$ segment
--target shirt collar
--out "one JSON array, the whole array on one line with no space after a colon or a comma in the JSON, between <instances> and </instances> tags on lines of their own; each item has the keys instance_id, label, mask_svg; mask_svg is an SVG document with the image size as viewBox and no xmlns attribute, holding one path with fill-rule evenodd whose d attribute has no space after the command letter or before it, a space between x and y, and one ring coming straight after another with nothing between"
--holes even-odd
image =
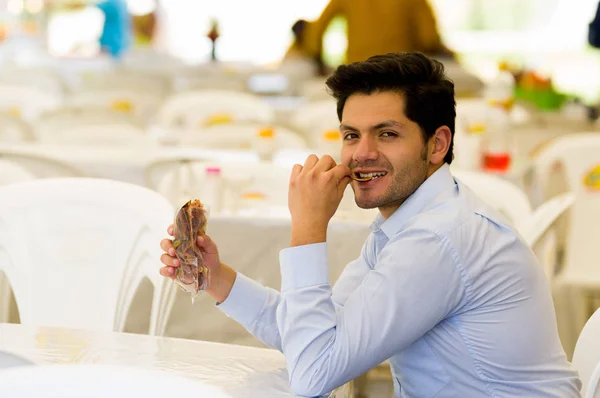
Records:
<instances>
[{"instance_id":1,"label":"shirt collar","mask_svg":"<svg viewBox=\"0 0 600 398\"><path fill-rule=\"evenodd\" d=\"M450 172L448 164L444 164L420 185L414 193L387 219L386 219L379 213L370 227L371 231L375 232L380 229L384 232L388 239L395 235L405 221L411 217L419 213L437 196L441 193L451 188L456 189L456 184Z\"/></svg>"}]
</instances>

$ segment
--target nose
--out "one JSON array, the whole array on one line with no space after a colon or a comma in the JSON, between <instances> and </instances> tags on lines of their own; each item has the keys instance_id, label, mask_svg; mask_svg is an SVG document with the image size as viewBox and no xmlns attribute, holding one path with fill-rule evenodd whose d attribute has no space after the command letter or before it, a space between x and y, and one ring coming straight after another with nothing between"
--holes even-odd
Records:
<instances>
[{"instance_id":1,"label":"nose","mask_svg":"<svg viewBox=\"0 0 600 398\"><path fill-rule=\"evenodd\" d=\"M355 148L352 159L356 162L361 163L371 160L376 160L378 156L377 146L375 140L369 135L363 135L358 143Z\"/></svg>"}]
</instances>

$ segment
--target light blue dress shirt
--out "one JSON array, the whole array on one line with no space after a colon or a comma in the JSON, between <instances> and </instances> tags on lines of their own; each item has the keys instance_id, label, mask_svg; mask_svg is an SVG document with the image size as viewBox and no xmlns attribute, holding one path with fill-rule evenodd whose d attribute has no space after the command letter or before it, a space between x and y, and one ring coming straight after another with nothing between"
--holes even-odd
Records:
<instances>
[{"instance_id":1,"label":"light blue dress shirt","mask_svg":"<svg viewBox=\"0 0 600 398\"><path fill-rule=\"evenodd\" d=\"M99 43L113 58L119 58L131 46L132 38L132 27L131 18L128 12L127 4L125 0L103 0L95 5L103 12L105 19Z\"/></svg>"},{"instance_id":2,"label":"light blue dress shirt","mask_svg":"<svg viewBox=\"0 0 600 398\"><path fill-rule=\"evenodd\" d=\"M319 397L388 359L393 373L396 397L442 398L509 397L571 398L580 396L581 381L567 360L559 340L550 290L541 267L527 245L503 217L485 204L451 175L448 166L444 165L423 183L388 220L378 215L359 258L347 266L333 288L329 284L326 243L283 249L280 254L282 284L280 293L239 274L229 296L219 307L263 342L282 351L286 358L292 390L299 395Z\"/></svg>"}]
</instances>

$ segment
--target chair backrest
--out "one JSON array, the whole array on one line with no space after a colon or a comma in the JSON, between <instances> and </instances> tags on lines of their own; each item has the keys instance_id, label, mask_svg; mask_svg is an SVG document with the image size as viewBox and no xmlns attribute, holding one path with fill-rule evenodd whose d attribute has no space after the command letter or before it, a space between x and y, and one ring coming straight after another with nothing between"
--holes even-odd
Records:
<instances>
[{"instance_id":1,"label":"chair backrest","mask_svg":"<svg viewBox=\"0 0 600 398\"><path fill-rule=\"evenodd\" d=\"M339 130L339 123L337 116L335 99L326 99L307 103L299 107L294 113L291 120L291 125L296 129L304 134L312 143L316 143L323 133L328 130Z\"/></svg>"},{"instance_id":2,"label":"chair backrest","mask_svg":"<svg viewBox=\"0 0 600 398\"><path fill-rule=\"evenodd\" d=\"M71 94L65 99L65 106L75 108L105 109L123 113L130 114L141 120L147 120L154 116L162 101L162 97L145 91L136 91L132 89L116 88L102 88L104 89L87 90Z\"/></svg>"},{"instance_id":3,"label":"chair backrest","mask_svg":"<svg viewBox=\"0 0 600 398\"><path fill-rule=\"evenodd\" d=\"M159 125L166 127L179 127L193 130L214 124L227 122L271 124L275 117L273 109L265 102L258 97L247 93L221 90L202 90L200 91L193 91L176 94L167 99L159 111L156 121Z\"/></svg>"},{"instance_id":4,"label":"chair backrest","mask_svg":"<svg viewBox=\"0 0 600 398\"><path fill-rule=\"evenodd\" d=\"M133 92L161 98L168 94L170 89L170 82L167 77L159 73L154 73L150 70L132 69L126 66L122 68L108 72L91 73L83 78L82 85L80 89L82 92L89 91L93 92L106 90L113 91L120 91Z\"/></svg>"},{"instance_id":5,"label":"chair backrest","mask_svg":"<svg viewBox=\"0 0 600 398\"><path fill-rule=\"evenodd\" d=\"M115 146L134 145L138 147L151 147L157 145L157 142L143 130L136 126L128 123L116 123L104 122L106 123L95 124L97 123L66 125L62 127L49 125L38 131L39 141L46 144L102 146Z\"/></svg>"},{"instance_id":6,"label":"chair backrest","mask_svg":"<svg viewBox=\"0 0 600 398\"><path fill-rule=\"evenodd\" d=\"M46 92L34 87L3 84L0 84L0 110L5 111L20 117L30 122L33 121L45 112L54 110L60 107L62 103L62 99L55 94Z\"/></svg>"},{"instance_id":7,"label":"chair backrest","mask_svg":"<svg viewBox=\"0 0 600 398\"><path fill-rule=\"evenodd\" d=\"M193 379L181 376L170 372L121 366L69 364L63 365L23 366L3 371L0 375L0 395L4 397L19 398L31 397L46 398L56 397L71 398L87 397L92 398L123 398L135 396L142 396L148 398L159 398L167 396L183 396L192 391L201 397L226 398L230 396L214 387Z\"/></svg>"},{"instance_id":8,"label":"chair backrest","mask_svg":"<svg viewBox=\"0 0 600 398\"><path fill-rule=\"evenodd\" d=\"M43 133L48 130L61 129L65 127L77 125L104 124L131 124L142 128L143 126L132 114L128 113L120 112L105 108L87 107L89 108L65 107L60 108L50 112L46 112L37 119L33 126L36 136L39 132Z\"/></svg>"},{"instance_id":9,"label":"chair backrest","mask_svg":"<svg viewBox=\"0 0 600 398\"><path fill-rule=\"evenodd\" d=\"M514 224L521 220L529 218L532 212L531 206L527 195L519 188L515 185L497 176L491 175L483 172L469 171L453 169L452 174L469 188L486 203L494 208L504 215Z\"/></svg>"},{"instance_id":10,"label":"chair backrest","mask_svg":"<svg viewBox=\"0 0 600 398\"><path fill-rule=\"evenodd\" d=\"M530 217L518 220L516 223L517 229L529 245L532 246L536 244L538 240L559 217L569 210L575 201L575 194L568 192L557 196L545 202L534 210Z\"/></svg>"},{"instance_id":11,"label":"chair backrest","mask_svg":"<svg viewBox=\"0 0 600 398\"><path fill-rule=\"evenodd\" d=\"M19 85L23 86L36 87L41 90L58 96L62 96L66 90L66 86L59 74L50 69L42 68L3 68L0 72L0 84Z\"/></svg>"},{"instance_id":12,"label":"chair backrest","mask_svg":"<svg viewBox=\"0 0 600 398\"><path fill-rule=\"evenodd\" d=\"M550 281L555 277L557 269L558 239L556 224L560 217L566 214L573 204L575 200L575 194L568 192L557 196L545 202L536 208L530 216L524 219L517 221L516 227L520 234L533 250L544 268L544 272L546 276Z\"/></svg>"},{"instance_id":13,"label":"chair backrest","mask_svg":"<svg viewBox=\"0 0 600 398\"><path fill-rule=\"evenodd\" d=\"M556 138L545 146L538 154L534 160L534 178L540 184L544 185L551 179L555 165L560 165L566 176L569 191L575 193L575 201L570 209L568 224L569 233L566 238L566 251L565 264L572 276L585 279L599 275L599 266L600 260L597 249L598 236L600 236L600 133L583 133L568 135Z\"/></svg>"},{"instance_id":14,"label":"chair backrest","mask_svg":"<svg viewBox=\"0 0 600 398\"><path fill-rule=\"evenodd\" d=\"M266 128L269 129L272 134L274 142L274 147L278 149L305 149L307 145L304 137L291 130L284 127L266 127L258 125L248 125L229 124L214 126L197 131L191 131L181 136L180 140L180 144L184 146L196 146L208 148L223 149L252 149L260 140L259 133Z\"/></svg>"},{"instance_id":15,"label":"chair backrest","mask_svg":"<svg viewBox=\"0 0 600 398\"><path fill-rule=\"evenodd\" d=\"M52 158L28 153L25 151L9 150L11 151L0 151L0 157L1 159L11 163L17 165L36 178L80 177L84 177L84 172L71 165Z\"/></svg>"},{"instance_id":16,"label":"chair backrest","mask_svg":"<svg viewBox=\"0 0 600 398\"><path fill-rule=\"evenodd\" d=\"M10 280L19 311L21 323L109 331L123 331L127 313L139 284L146 278L155 286L151 317L151 332L155 332L161 321L158 316L165 311L164 304L175 288L157 273L161 251L157 243L165 236L165 227L172 223L175 211L165 198L150 190L139 186L110 180L79 178L37 180L0 187L0 268Z\"/></svg>"},{"instance_id":17,"label":"chair backrest","mask_svg":"<svg viewBox=\"0 0 600 398\"><path fill-rule=\"evenodd\" d=\"M580 334L575 347L572 363L575 368L578 372L583 385L582 392L582 397L595 397L594 393L600 388L599 382L600 374L599 370L600 362L600 309L597 309L593 315L589 318Z\"/></svg>"},{"instance_id":18,"label":"chair backrest","mask_svg":"<svg viewBox=\"0 0 600 398\"><path fill-rule=\"evenodd\" d=\"M26 122L21 118L6 112L0 112L0 143L11 143L30 142L35 141L35 135L30 124Z\"/></svg>"}]
</instances>

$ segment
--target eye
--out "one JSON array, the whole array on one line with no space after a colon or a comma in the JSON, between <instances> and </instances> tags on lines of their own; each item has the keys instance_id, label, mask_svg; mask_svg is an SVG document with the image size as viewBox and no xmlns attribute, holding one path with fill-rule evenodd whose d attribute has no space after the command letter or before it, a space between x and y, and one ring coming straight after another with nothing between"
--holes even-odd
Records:
<instances>
[{"instance_id":1,"label":"eye","mask_svg":"<svg viewBox=\"0 0 600 398\"><path fill-rule=\"evenodd\" d=\"M344 135L344 140L350 140L358 138L358 135L355 133L348 133Z\"/></svg>"},{"instance_id":2,"label":"eye","mask_svg":"<svg viewBox=\"0 0 600 398\"><path fill-rule=\"evenodd\" d=\"M398 134L392 131L385 131L381 133L382 138L383 137L393 137L398 136Z\"/></svg>"}]
</instances>

